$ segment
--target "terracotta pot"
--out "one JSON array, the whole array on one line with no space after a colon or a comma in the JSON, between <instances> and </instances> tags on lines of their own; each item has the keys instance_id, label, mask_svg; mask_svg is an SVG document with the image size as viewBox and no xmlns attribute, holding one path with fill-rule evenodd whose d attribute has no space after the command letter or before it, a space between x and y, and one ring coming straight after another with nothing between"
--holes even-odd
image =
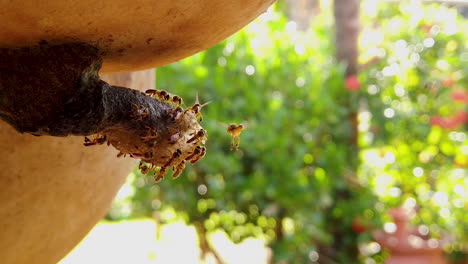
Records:
<instances>
[{"instance_id":1,"label":"terracotta pot","mask_svg":"<svg viewBox=\"0 0 468 264\"><path fill-rule=\"evenodd\" d=\"M135 164L135 159L116 159L117 152L114 148L103 146L83 147L83 137L67 137L63 138L45 137L37 137L27 134L20 134L1 120L0 123L0 262L6 264L55 263L68 253L105 214L114 196ZM112 84L143 89L153 88L155 82L154 69L142 72L103 77Z\"/></svg>"},{"instance_id":2,"label":"terracotta pot","mask_svg":"<svg viewBox=\"0 0 468 264\"><path fill-rule=\"evenodd\" d=\"M446 264L447 262L444 257L443 252L443 245L447 242L445 239L441 240L428 240L428 238L418 233L416 229L411 227L409 223L411 216L404 208L393 208L389 212L396 226L396 231L393 233L387 233L383 230L378 230L373 233L373 235L377 242L384 248L388 249L390 253L390 257L385 262L385 264Z\"/></svg>"},{"instance_id":3,"label":"terracotta pot","mask_svg":"<svg viewBox=\"0 0 468 264\"><path fill-rule=\"evenodd\" d=\"M102 72L124 72L150 68L174 62L210 47L236 32L266 10L274 0L233 0L229 1L207 0L188 1L166 0L102 0L98 1L86 0L79 1L69 0L51 0L46 2L38 1L1 1L0 6L0 20L1 24L0 37L0 47L10 47L35 45L40 41L45 41L57 43L82 41L93 44L106 51L105 60Z\"/></svg>"}]
</instances>

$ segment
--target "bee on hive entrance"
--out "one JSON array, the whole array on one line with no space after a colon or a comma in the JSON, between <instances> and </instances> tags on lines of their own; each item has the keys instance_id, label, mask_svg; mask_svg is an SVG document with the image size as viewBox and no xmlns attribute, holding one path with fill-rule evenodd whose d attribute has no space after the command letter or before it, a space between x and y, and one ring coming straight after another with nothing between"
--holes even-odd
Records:
<instances>
[{"instance_id":1,"label":"bee on hive entrance","mask_svg":"<svg viewBox=\"0 0 468 264\"><path fill-rule=\"evenodd\" d=\"M175 105L175 106L180 107L183 103L183 102L182 98L176 95L172 97L171 100Z\"/></svg>"},{"instance_id":2,"label":"bee on hive entrance","mask_svg":"<svg viewBox=\"0 0 468 264\"><path fill-rule=\"evenodd\" d=\"M199 154L197 155L199 156L197 156L191 160L190 159L190 163L192 163L192 164L197 162L199 160L204 157L206 153L206 149L205 147L201 147L201 150Z\"/></svg>"},{"instance_id":3,"label":"bee on hive entrance","mask_svg":"<svg viewBox=\"0 0 468 264\"><path fill-rule=\"evenodd\" d=\"M206 135L206 131L204 129L200 129L199 131L194 134L194 136L189 139L186 143L191 143L195 141L200 138L204 137Z\"/></svg>"},{"instance_id":4,"label":"bee on hive entrance","mask_svg":"<svg viewBox=\"0 0 468 264\"><path fill-rule=\"evenodd\" d=\"M143 120L149 117L150 114L148 108L142 105L139 105L133 104L134 108L131 113L130 116L132 118L139 121Z\"/></svg>"},{"instance_id":5,"label":"bee on hive entrance","mask_svg":"<svg viewBox=\"0 0 468 264\"><path fill-rule=\"evenodd\" d=\"M91 140L87 137L85 137L84 142L84 146L88 146L99 145L104 144L107 140L107 136L105 135L102 136L98 135L97 137L92 140Z\"/></svg>"},{"instance_id":6,"label":"bee on hive entrance","mask_svg":"<svg viewBox=\"0 0 468 264\"><path fill-rule=\"evenodd\" d=\"M171 111L170 115L171 117L171 121L175 122L176 121L180 119L184 113L184 111L181 107L177 107L176 109Z\"/></svg>"},{"instance_id":7,"label":"bee on hive entrance","mask_svg":"<svg viewBox=\"0 0 468 264\"><path fill-rule=\"evenodd\" d=\"M205 106L211 103L211 101L207 102L208 103L200 104L199 102L198 95L196 95L196 99L194 105L191 107L186 109L185 111L193 111L196 116L197 120L199 120L201 122L203 119L201 112L201 109Z\"/></svg>"},{"instance_id":8,"label":"bee on hive entrance","mask_svg":"<svg viewBox=\"0 0 468 264\"><path fill-rule=\"evenodd\" d=\"M169 93L163 90L149 89L150 90L146 90L145 93L154 98L156 98L164 102L165 102L169 101L171 97Z\"/></svg>"},{"instance_id":9,"label":"bee on hive entrance","mask_svg":"<svg viewBox=\"0 0 468 264\"><path fill-rule=\"evenodd\" d=\"M184 159L183 161L178 164L178 165L173 167L174 175L173 173L173 178L177 178L183 171L185 168L186 161Z\"/></svg>"}]
</instances>

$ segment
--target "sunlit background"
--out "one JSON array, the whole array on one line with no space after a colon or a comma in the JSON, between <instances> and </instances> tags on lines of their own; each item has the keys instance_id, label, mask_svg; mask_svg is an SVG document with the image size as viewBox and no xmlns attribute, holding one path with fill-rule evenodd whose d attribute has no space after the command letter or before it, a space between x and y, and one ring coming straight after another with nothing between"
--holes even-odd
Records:
<instances>
[{"instance_id":1,"label":"sunlit background","mask_svg":"<svg viewBox=\"0 0 468 264\"><path fill-rule=\"evenodd\" d=\"M187 105L193 103L197 94L202 102L213 101L203 111L203 125L208 134L207 155L196 165L190 166L174 181L169 173L162 182L154 185L152 177L142 175L136 168L119 192L107 216L61 263L363 263L382 263L392 257L392 251L376 234L397 238L398 224L388 213L391 208L402 208L408 213L411 226L404 241L395 241L394 247L440 249L446 263L468 263L468 141L466 131L468 119L468 20L468 1L390 1L362 0L360 9L359 72L354 75L345 75L346 64L336 60L333 1L306 1L309 6L301 6L302 1L289 1L276 4L246 28L213 48L176 63L157 69L157 87L183 97ZM229 123L241 123L245 125L238 151L230 151L230 136L225 132ZM300 15L306 12L306 22ZM357 141L351 140L357 132ZM353 124L353 114L358 122Z\"/></svg>"}]
</instances>

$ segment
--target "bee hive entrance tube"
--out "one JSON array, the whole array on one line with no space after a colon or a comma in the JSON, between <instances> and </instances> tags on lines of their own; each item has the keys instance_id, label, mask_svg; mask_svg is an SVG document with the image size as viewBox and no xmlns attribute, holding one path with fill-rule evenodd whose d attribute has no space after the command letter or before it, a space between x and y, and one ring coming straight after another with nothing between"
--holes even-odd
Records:
<instances>
[{"instance_id":1,"label":"bee hive entrance tube","mask_svg":"<svg viewBox=\"0 0 468 264\"><path fill-rule=\"evenodd\" d=\"M118 152L113 147L99 146L87 148L83 147L83 137L36 137L26 133L20 134L8 124L0 120L0 199L0 255L2 264L45 264L56 263L72 249L106 213L113 198L137 162L131 158L123 159L114 158ZM148 71L102 76L109 83L125 86L138 87L142 83L150 87L154 85L154 69Z\"/></svg>"},{"instance_id":2,"label":"bee hive entrance tube","mask_svg":"<svg viewBox=\"0 0 468 264\"><path fill-rule=\"evenodd\" d=\"M44 135L59 136L100 134L98 138L92 139L86 138L85 145L91 145L107 143L115 147L122 153L141 160L149 164L150 170L159 169L156 179L160 180L168 168L172 166L177 176L183 170L186 162L197 162L205 153L203 145L206 140L206 133L198 123L199 109L198 104L184 110L177 104L182 99L173 100L174 96L161 100L132 89L110 85L100 79L98 73L102 62L99 50L87 44L72 43L59 45L42 45L31 47L12 49L0 49L0 72L9 78L0 78L0 117L22 133L29 133L39 136Z\"/></svg>"}]
</instances>

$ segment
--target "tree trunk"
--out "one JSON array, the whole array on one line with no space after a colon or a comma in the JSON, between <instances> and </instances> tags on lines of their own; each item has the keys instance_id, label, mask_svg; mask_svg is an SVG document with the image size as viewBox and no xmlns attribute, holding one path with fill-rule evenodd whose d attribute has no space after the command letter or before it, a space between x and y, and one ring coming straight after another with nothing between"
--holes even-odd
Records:
<instances>
[{"instance_id":1,"label":"tree trunk","mask_svg":"<svg viewBox=\"0 0 468 264\"><path fill-rule=\"evenodd\" d=\"M355 75L357 74L358 66L358 39L360 26L359 19L359 12L360 0L334 0L334 12L336 32L336 37L335 42L337 53L336 55L339 62L343 62L347 64L346 72L346 76Z\"/></svg>"},{"instance_id":2,"label":"tree trunk","mask_svg":"<svg viewBox=\"0 0 468 264\"><path fill-rule=\"evenodd\" d=\"M334 0L335 34L336 55L337 61L346 65L345 78L358 75L358 40L360 24L359 21L359 14L360 0ZM335 206L330 207L330 222L332 227L331 231L333 238L332 248L326 250L330 257L334 258L339 262L345 261L341 256L351 257L353 261L357 261L358 253L356 236L350 241L344 238L350 238L353 232L349 226L344 226L342 218L332 216L332 211ZM342 177L356 177L359 160L357 159L358 149L358 130L357 111L356 107L358 98L356 93L350 95L346 106L349 112L348 118L351 128L351 134L347 142L341 142L341 144L348 144L348 169ZM335 201L346 202L351 206L353 201L352 197L351 186L348 185L346 180L342 180L347 186L340 188L335 188L334 193ZM350 262L350 259L345 260Z\"/></svg>"}]
</instances>

